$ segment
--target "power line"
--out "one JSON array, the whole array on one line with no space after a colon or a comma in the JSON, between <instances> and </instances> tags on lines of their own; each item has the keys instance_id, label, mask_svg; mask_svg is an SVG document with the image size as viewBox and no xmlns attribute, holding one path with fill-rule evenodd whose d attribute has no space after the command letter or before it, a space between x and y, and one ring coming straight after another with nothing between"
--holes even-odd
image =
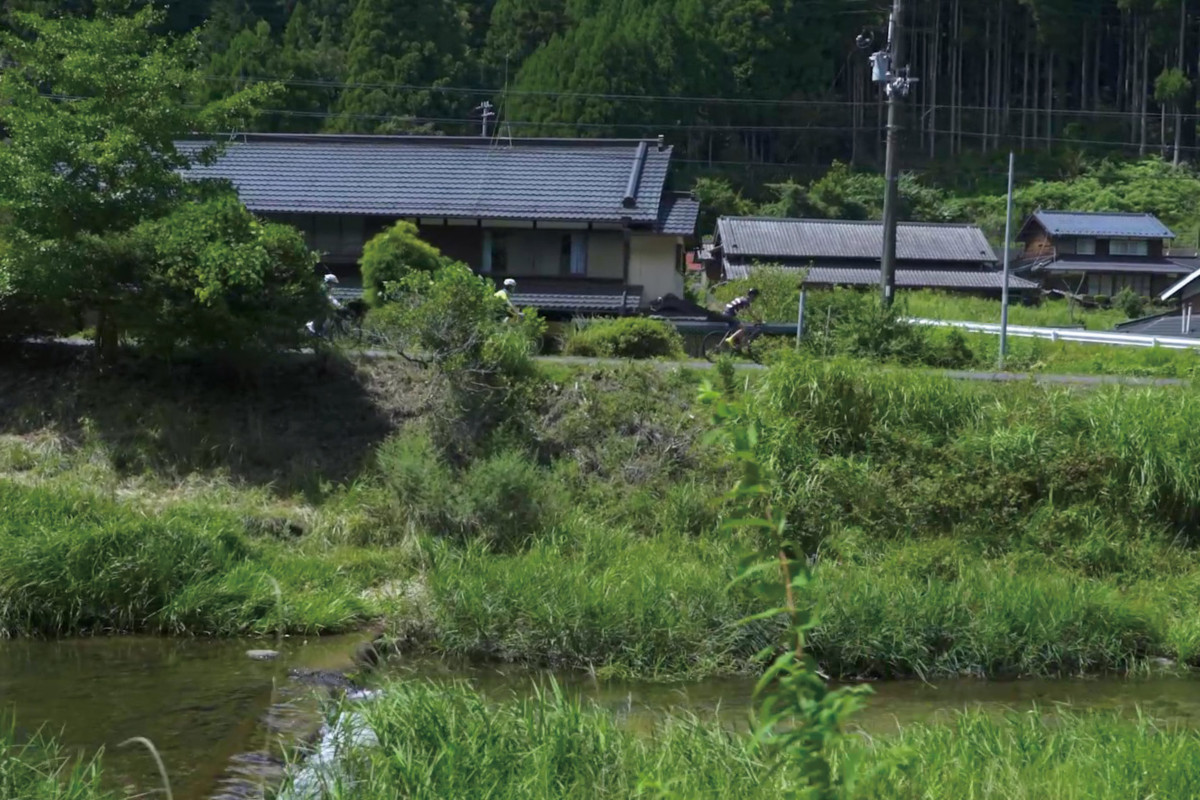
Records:
<instances>
[{"instance_id":1,"label":"power line","mask_svg":"<svg viewBox=\"0 0 1200 800\"><path fill-rule=\"evenodd\" d=\"M368 83L264 77L216 76L208 75L203 78L210 82L243 83L277 83L287 86L332 89L387 89L402 91L495 96L529 96L534 97L688 103L704 103L717 105L787 107L830 107L853 108L874 105L871 101L860 102L845 100L821 99L778 99L675 95L644 95L570 91L501 89L482 87L445 86L396 83ZM1080 109L1054 108L1050 113L1059 118L1068 117L1092 118L1097 117L1120 119L1141 118L1143 112L1108 109ZM945 110L980 111L997 112L996 106L943 103L933 108ZM1009 106L999 111L1011 115L1049 113L1045 107ZM1185 120L1200 120L1200 112L1181 115Z\"/></svg>"}]
</instances>

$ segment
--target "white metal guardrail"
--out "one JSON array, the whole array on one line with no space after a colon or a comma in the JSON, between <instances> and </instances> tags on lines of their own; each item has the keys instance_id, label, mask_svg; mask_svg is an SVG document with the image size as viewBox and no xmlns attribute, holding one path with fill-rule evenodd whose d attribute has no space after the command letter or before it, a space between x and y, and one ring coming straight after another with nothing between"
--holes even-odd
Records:
<instances>
[{"instance_id":1,"label":"white metal guardrail","mask_svg":"<svg viewBox=\"0 0 1200 800\"><path fill-rule=\"evenodd\" d=\"M1046 339L1052 341L1065 341L1119 346L1150 347L1156 346L1171 349L1200 349L1200 340L1184 337L1168 337L1121 333L1113 331L1097 331L1010 325L1007 334L1014 337ZM1000 324L911 318L905 320L911 324L939 327L952 327L973 332L1000 335Z\"/></svg>"}]
</instances>

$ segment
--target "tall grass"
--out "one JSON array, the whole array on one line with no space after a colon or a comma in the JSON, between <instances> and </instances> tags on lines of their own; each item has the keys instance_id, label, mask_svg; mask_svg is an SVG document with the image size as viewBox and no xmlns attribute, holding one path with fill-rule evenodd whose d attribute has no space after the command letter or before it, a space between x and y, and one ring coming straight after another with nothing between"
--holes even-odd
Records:
<instances>
[{"instance_id":1,"label":"tall grass","mask_svg":"<svg viewBox=\"0 0 1200 800\"><path fill-rule=\"evenodd\" d=\"M749 740L722 730L716 723L670 717L649 733L632 732L615 714L580 703L551 687L532 699L492 703L467 686L409 683L390 686L380 700L358 711L379 741L351 746L339 772L328 777L323 795L331 800L389 797L427 798L480 797L516 799L664 797L695 798L772 798L797 795L786 771L767 770ZM1200 793L1200 733L1160 726L1145 718L1058 711L1051 719L1036 712L998 716L978 712L962 713L949 724L913 726L892 737L852 739L840 745L839 764L855 758L857 783L846 792L850 799L974 797L989 800L1080 799L1121 800L1129 797L1186 800Z\"/></svg>"},{"instance_id":2,"label":"tall grass","mask_svg":"<svg viewBox=\"0 0 1200 800\"><path fill-rule=\"evenodd\" d=\"M187 634L221 634L338 631L360 624L370 613L345 568L333 559L303 554L278 544L248 539L242 521L219 508L179 506L157 514L78 491L21 486L0 480L0 635L59 635L75 633L148 632ZM283 606L277 604L271 577L282 586Z\"/></svg>"},{"instance_id":3,"label":"tall grass","mask_svg":"<svg viewBox=\"0 0 1200 800\"><path fill-rule=\"evenodd\" d=\"M89 760L83 760L67 754L55 740L40 733L23 740L17 738L14 722L0 720L0 800L116 800L116 795L101 786L100 757Z\"/></svg>"},{"instance_id":4,"label":"tall grass","mask_svg":"<svg viewBox=\"0 0 1200 800\"><path fill-rule=\"evenodd\" d=\"M999 323L1001 314L1001 300L923 290L919 291L903 291L898 294L898 305L910 316L931 319ZM1015 325L1050 327L1082 326L1089 330L1112 330L1115 325L1128 319L1124 311L1118 308L1104 309L1087 309L1063 299L1047 299L1036 305L1026 305L1016 301L1010 304L1009 323Z\"/></svg>"}]
</instances>

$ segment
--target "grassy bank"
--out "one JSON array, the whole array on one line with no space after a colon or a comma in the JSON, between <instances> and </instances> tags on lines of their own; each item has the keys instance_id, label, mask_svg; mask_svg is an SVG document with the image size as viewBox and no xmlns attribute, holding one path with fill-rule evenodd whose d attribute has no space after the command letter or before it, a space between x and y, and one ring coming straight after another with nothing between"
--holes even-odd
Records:
<instances>
[{"instance_id":1,"label":"grassy bank","mask_svg":"<svg viewBox=\"0 0 1200 800\"><path fill-rule=\"evenodd\" d=\"M394 559L347 549L312 556L278 541L250 539L244 520L212 503L180 504L160 513L64 488L28 487L0 481L0 636L153 632L157 633L230 635L278 632L335 632L359 626L371 616L371 606L361 598L362 589L378 579Z\"/></svg>"},{"instance_id":2,"label":"grassy bank","mask_svg":"<svg viewBox=\"0 0 1200 800\"><path fill-rule=\"evenodd\" d=\"M99 758L84 761L68 754L52 739L40 734L28 739L18 739L13 724L0 719L0 799L9 800L116 800L116 795L101 787Z\"/></svg>"},{"instance_id":3,"label":"grassy bank","mask_svg":"<svg viewBox=\"0 0 1200 800\"><path fill-rule=\"evenodd\" d=\"M535 377L515 423L457 440L453 418L440 412L438 376L395 361L326 370L301 364L277 381L206 389L206 372L159 386L141 375L85 377L64 368L6 372L10 393L0 419L0 629L9 634L128 630L209 633L342 630L382 616L402 649L594 670L598 673L657 678L755 670L754 655L775 636L775 622L737 626L760 602L728 586L751 534L721 530L732 472L728 453L707 438L706 411L696 405L697 375L662 367L556 369ZM785 357L762 377L712 372L729 393L744 395L759 425L761 457L780 474L779 509L788 515L797 548L814 563L821 616L811 647L827 670L839 676L1075 674L1127 669L1159 657L1200 664L1199 458L1188 444L1200 423L1200 399L1189 388L1108 388L1092 390L954 382L916 371L874 369L868 363ZM370 424L349 418L339 438L335 399L350 397L373 409ZM301 473L259 459L242 435L308 465ZM124 389L141 404L103 404Z\"/></svg>"},{"instance_id":4,"label":"grassy bank","mask_svg":"<svg viewBox=\"0 0 1200 800\"><path fill-rule=\"evenodd\" d=\"M550 690L534 700L492 704L469 688L410 684L391 687L381 700L362 709L365 721L378 734L378 746L355 749L346 761L347 775L330 786L326 796L346 799L397 796L420 798L484 796L496 798L629 797L781 797L799 790L784 773L767 769L749 740L696 719L668 719L649 735L632 733L607 712L583 706ZM971 712L946 725L913 726L895 737L868 739L852 736L842 744L835 760L840 766L855 758L857 781L845 796L856 798L978 797L998 800L1042 798L1192 798L1200 788L1200 736L1191 731L1158 728L1151 721L1106 715L1061 715L1049 721L1035 714L996 717Z\"/></svg>"}]
</instances>

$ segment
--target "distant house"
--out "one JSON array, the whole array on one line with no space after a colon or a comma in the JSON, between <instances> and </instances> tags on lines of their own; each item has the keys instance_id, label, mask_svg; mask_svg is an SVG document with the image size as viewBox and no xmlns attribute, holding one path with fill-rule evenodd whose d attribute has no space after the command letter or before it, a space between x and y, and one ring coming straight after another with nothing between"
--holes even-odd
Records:
<instances>
[{"instance_id":1,"label":"distant house","mask_svg":"<svg viewBox=\"0 0 1200 800\"><path fill-rule=\"evenodd\" d=\"M519 280L515 302L555 314L630 312L665 294L682 294L685 251L694 234L699 206L690 196L666 191L673 149L659 140L590 140L488 139L441 137L254 134L235 138L214 164L193 166L191 176L230 180L247 207L257 215L296 226L322 255L324 267L341 277L343 290L362 291L357 264L366 241L400 219L414 222L424 239L482 274ZM181 143L181 148L199 148L204 143Z\"/></svg>"},{"instance_id":2,"label":"distant house","mask_svg":"<svg viewBox=\"0 0 1200 800\"><path fill-rule=\"evenodd\" d=\"M1165 244L1174 239L1174 234L1153 215L1136 213L1038 211L1031 216L1017 236L1024 249L1018 261L1021 273L1044 281L1046 287L1070 293L1111 297L1127 288L1142 296L1160 295L1191 271L1192 267L1168 257Z\"/></svg>"},{"instance_id":3,"label":"distant house","mask_svg":"<svg viewBox=\"0 0 1200 800\"><path fill-rule=\"evenodd\" d=\"M879 284L883 234L881 222L743 217L723 217L718 220L714 249L725 279L743 279L752 276L756 269L767 266L806 271L805 286L867 286ZM993 249L978 226L956 224L902 223L898 226L896 287L915 290L923 288L993 295L1001 293L1004 280ZM1037 290L1037 283L1011 275L1009 289L1021 292Z\"/></svg>"}]
</instances>

